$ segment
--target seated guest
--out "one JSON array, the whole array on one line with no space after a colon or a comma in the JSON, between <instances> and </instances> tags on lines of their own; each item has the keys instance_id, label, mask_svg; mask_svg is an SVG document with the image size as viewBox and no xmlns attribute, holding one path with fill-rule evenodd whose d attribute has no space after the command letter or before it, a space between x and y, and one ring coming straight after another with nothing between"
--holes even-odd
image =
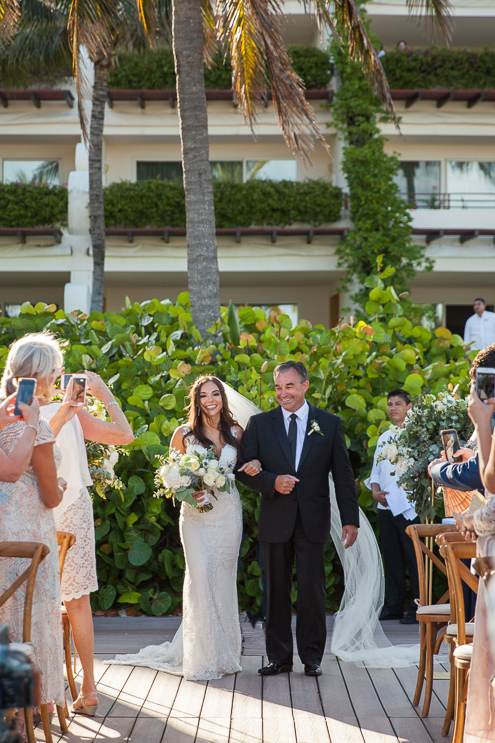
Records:
<instances>
[{"instance_id":1,"label":"seated guest","mask_svg":"<svg viewBox=\"0 0 495 743\"><path fill-rule=\"evenodd\" d=\"M57 537L52 509L58 505L62 499L65 482L57 480L56 460L54 450L54 437L49 425L39 418L39 402L34 399L31 407L19 405L24 418L15 417L5 425L6 408L13 400L10 396L1 407L0 454L0 541L40 542L48 546L50 551L38 568L33 599L31 636L35 662L41 671L41 703L65 706L62 631L60 609L60 584ZM23 642L23 617L26 583L24 583L0 609L0 623L9 624L12 641ZM0 562L0 592L6 590L26 568L26 561L20 558L2 558ZM48 377L57 370L55 356L44 353L33 359L30 368L23 369L23 377ZM17 384L17 379L3 375L0 395L3 399Z\"/></svg>"},{"instance_id":2,"label":"seated guest","mask_svg":"<svg viewBox=\"0 0 495 743\"><path fill-rule=\"evenodd\" d=\"M421 523L403 488L398 485L393 465L388 458L382 459L384 448L397 437L391 430L387 430L379 437L375 451L371 475L365 483L372 491L373 497L377 502L381 546L385 571L385 598L380 620L399 619L401 623L408 624L416 623L416 605L414 599L419 598L419 583L415 553L412 541L406 533L406 528L411 524ZM390 392L387 397L387 412L393 424L400 427L404 424L407 412L411 407L411 402L407 393L400 388ZM409 572L412 595L412 599L404 617L404 604L406 597L406 565Z\"/></svg>"},{"instance_id":3,"label":"seated guest","mask_svg":"<svg viewBox=\"0 0 495 743\"><path fill-rule=\"evenodd\" d=\"M495 659L491 650L489 635L486 588L483 581L480 581L475 623L474 644L469 681L464 743L484 743L495 740L495 716L492 712L495 708L495 691L491 682L495 669ZM456 524L465 537L477 539L477 556L495 556L495 440L492 436L491 427L491 419L495 409L495 398L482 402L473 390L468 400L468 412L475 425L478 444L481 477L485 488L485 495L488 499L485 506L471 514L456 515Z\"/></svg>"}]
</instances>

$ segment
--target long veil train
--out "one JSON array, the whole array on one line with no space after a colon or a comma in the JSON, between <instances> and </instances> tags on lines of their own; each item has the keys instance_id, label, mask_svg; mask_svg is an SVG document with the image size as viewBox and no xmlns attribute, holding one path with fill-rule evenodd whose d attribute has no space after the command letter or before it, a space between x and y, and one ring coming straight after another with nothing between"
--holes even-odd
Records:
<instances>
[{"instance_id":1,"label":"long veil train","mask_svg":"<svg viewBox=\"0 0 495 743\"><path fill-rule=\"evenodd\" d=\"M360 508L360 526L358 539L350 549L345 550L341 541L342 527L332 478L330 477L331 519L331 535L344 571L345 590L339 610L336 614L331 643L331 651L342 660L356 663L362 666L381 668L404 667L417 664L419 660L419 645L393 645L387 638L380 625L379 616L384 600L384 581L383 566L380 551L372 527ZM240 425L245 428L250 417L260 412L256 405L225 383L224 384L231 412Z\"/></svg>"}]
</instances>

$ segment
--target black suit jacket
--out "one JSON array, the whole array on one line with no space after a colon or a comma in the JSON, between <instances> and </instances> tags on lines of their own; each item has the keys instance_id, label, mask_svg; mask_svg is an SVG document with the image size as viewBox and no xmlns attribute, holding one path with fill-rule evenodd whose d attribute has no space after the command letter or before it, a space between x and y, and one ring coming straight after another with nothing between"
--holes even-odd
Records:
<instances>
[{"instance_id":1,"label":"black suit jacket","mask_svg":"<svg viewBox=\"0 0 495 743\"><path fill-rule=\"evenodd\" d=\"M261 493L259 521L259 540L263 542L282 543L290 538L294 530L298 506L306 538L317 543L328 542L330 530L329 474L332 472L342 524L359 526L359 509L354 477L348 454L341 422L339 417L309 405L307 434L311 431L311 423L316 420L323 435L315 431L310 435L306 435L297 472L291 463L291 454L281 407L251 417L242 438L242 464L256 458L261 462L262 470L257 476L249 476L242 472L237 472L238 479L252 489ZM278 475L291 474L300 480L289 495L279 494L275 489L275 481Z\"/></svg>"}]
</instances>

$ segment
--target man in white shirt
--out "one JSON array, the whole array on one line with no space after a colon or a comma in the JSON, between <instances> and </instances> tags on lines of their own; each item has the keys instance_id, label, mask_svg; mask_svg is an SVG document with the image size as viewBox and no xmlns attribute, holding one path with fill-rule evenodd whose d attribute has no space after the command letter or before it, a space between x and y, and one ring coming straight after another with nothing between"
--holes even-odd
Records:
<instances>
[{"instance_id":1,"label":"man in white shirt","mask_svg":"<svg viewBox=\"0 0 495 743\"><path fill-rule=\"evenodd\" d=\"M421 523L404 490L397 483L398 479L394 471L394 467L389 459L378 460L384 449L396 437L392 431L387 430L379 437L375 451L371 475L365 483L372 491L373 497L377 502L381 545L385 571L385 598L380 620L397 619L404 624L416 623L416 606L414 599L419 597L419 585L416 559L412 541L405 531L410 524ZM387 397L387 410L389 418L395 426L402 426L405 420L407 411L411 408L411 402L407 393L400 388L390 392ZM406 597L406 565L409 571L410 582L413 598L404 617L404 604Z\"/></svg>"},{"instance_id":2,"label":"man in white shirt","mask_svg":"<svg viewBox=\"0 0 495 743\"><path fill-rule=\"evenodd\" d=\"M473 304L475 314L470 317L465 324L464 339L465 344L470 344L469 350L481 350L495 342L495 313L486 310L486 304L484 298L476 298Z\"/></svg>"}]
</instances>

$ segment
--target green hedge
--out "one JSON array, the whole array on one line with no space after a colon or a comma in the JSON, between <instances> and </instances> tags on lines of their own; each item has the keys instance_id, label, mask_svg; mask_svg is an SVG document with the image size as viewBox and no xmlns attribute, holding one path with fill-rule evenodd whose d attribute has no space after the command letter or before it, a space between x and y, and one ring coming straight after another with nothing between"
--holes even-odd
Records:
<instances>
[{"instance_id":1,"label":"green hedge","mask_svg":"<svg viewBox=\"0 0 495 743\"><path fill-rule=\"evenodd\" d=\"M45 305L24 305L19 319L0 318L0 369L4 366L9 344L26 333L49 329L66 343L65 367L68 372L89 368L100 374L112 387L137 437L115 468L124 488L110 493L106 499L94 496L99 591L91 597L95 610L134 604L139 611L157 615L173 611L181 602L184 561L178 530L179 509L171 501L153 497L156 455L167 453L172 432L183 419L186 390L199 374L215 373L266 410L275 405L272 372L277 362L291 358L303 360L309 368L309 399L312 404L341 415L356 476L361 482L359 493L361 505L375 522L375 503L361 481L369 474L374 447L386 423L386 393L400 385L415 395L422 391L438 391L450 384L460 384L461 395L468 390L468 365L462 340L443 327L433 333L408 321L384 271L380 276L370 277L369 324L343 325L339 331L301 320L295 328L284 314L267 322L263 309L246 307L239 311L239 326L227 324L228 312L223 307L218 342L203 341L192 323L187 293L181 294L176 302L152 300L127 306L122 312L75 316ZM241 486L244 524L243 565L239 580L240 607L255 609L262 601L256 539L259 497ZM326 548L327 609L334 610L341 594L341 569L331 543Z\"/></svg>"},{"instance_id":2,"label":"green hedge","mask_svg":"<svg viewBox=\"0 0 495 743\"><path fill-rule=\"evenodd\" d=\"M0 227L52 227L67 224L68 194L66 186L51 186L44 184L0 183Z\"/></svg>"},{"instance_id":3,"label":"green hedge","mask_svg":"<svg viewBox=\"0 0 495 743\"><path fill-rule=\"evenodd\" d=\"M172 50L168 48L162 48L144 55L136 52L118 54L117 65L110 73L109 88L134 89L152 89L175 88L176 84L174 60ZM332 74L332 66L329 54L314 47L308 47L301 45L293 45L289 49L294 69L304 81L307 88L327 88ZM205 67L205 83L207 89L230 89L232 85L232 68L228 59L224 61L223 57L217 56L214 66L210 68Z\"/></svg>"},{"instance_id":4,"label":"green hedge","mask_svg":"<svg viewBox=\"0 0 495 743\"><path fill-rule=\"evenodd\" d=\"M326 181L312 180L303 182L251 180L245 183L229 182L214 183L216 227L247 227L251 225L283 226L296 222L307 223L313 225L336 221L339 217L342 203L342 191ZM154 226L185 227L185 213L184 190L181 183L156 180L147 180L138 182L121 182L112 184L105 189L105 217L107 227L137 227Z\"/></svg>"},{"instance_id":5,"label":"green hedge","mask_svg":"<svg viewBox=\"0 0 495 743\"><path fill-rule=\"evenodd\" d=\"M486 48L481 51L461 50L451 50L440 47L433 47L424 49L415 49L402 52L395 50L387 53L381 60L391 88L399 89L420 88L428 89L441 88L466 89L493 89L495 85L494 75L495 65L495 48Z\"/></svg>"}]
</instances>

